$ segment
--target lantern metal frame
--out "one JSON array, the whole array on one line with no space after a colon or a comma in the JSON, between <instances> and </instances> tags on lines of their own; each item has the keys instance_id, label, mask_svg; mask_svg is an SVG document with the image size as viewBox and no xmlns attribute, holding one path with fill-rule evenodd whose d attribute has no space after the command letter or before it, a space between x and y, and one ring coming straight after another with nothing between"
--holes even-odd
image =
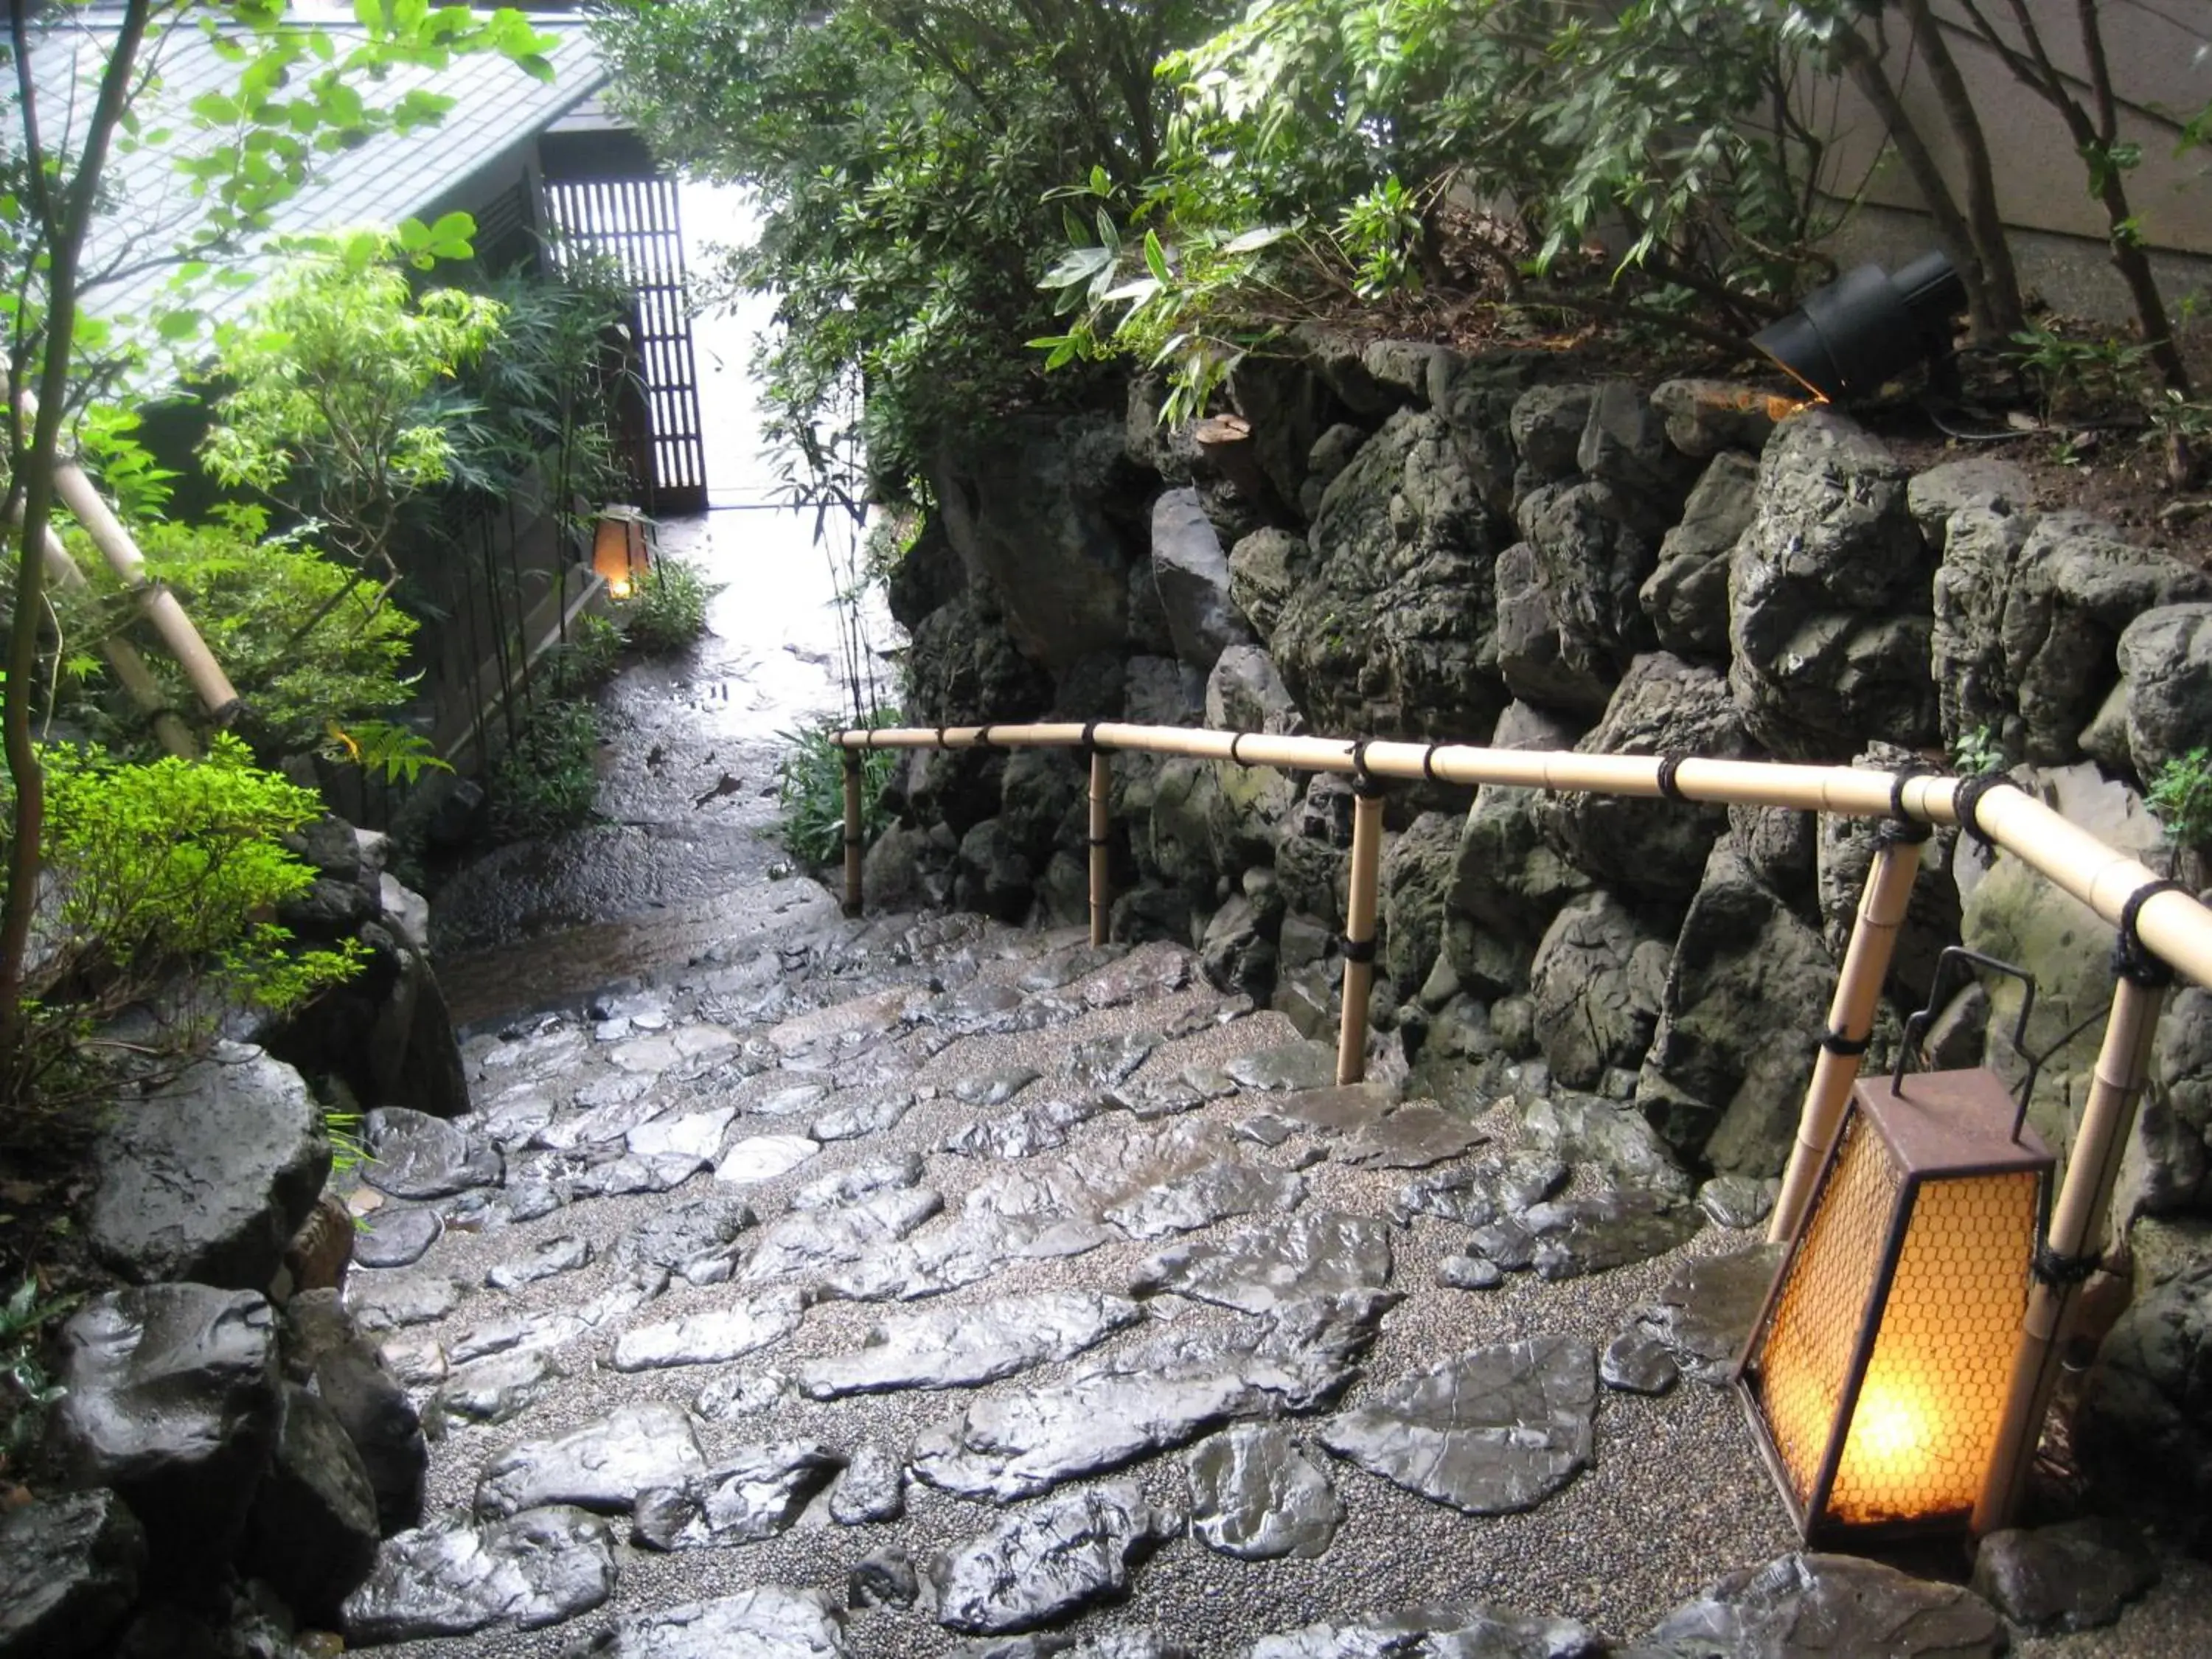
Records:
<instances>
[{"instance_id":1,"label":"lantern metal frame","mask_svg":"<svg viewBox=\"0 0 2212 1659\"><path fill-rule=\"evenodd\" d=\"M640 580L652 570L655 555L654 537L655 522L640 508L619 504L601 507L594 522L591 562L593 573L607 584L611 594L617 599L629 598ZM611 539L610 532L618 532L622 542L621 560L623 568L620 580L626 592L616 592L617 578L606 566L615 562L611 556L603 563L602 545Z\"/></svg>"},{"instance_id":2,"label":"lantern metal frame","mask_svg":"<svg viewBox=\"0 0 2212 1659\"><path fill-rule=\"evenodd\" d=\"M1838 1542L1871 1543L1966 1529L1972 1507L1875 1522L1847 1522L1833 1516L1830 1508L1922 1194L1932 1184L2031 1173L2036 1180L2030 1248L2039 1250L2048 1231L2056 1159L2025 1121L2026 1106L2044 1055L2027 1055L2021 1041L2033 1003L2033 981L2009 964L1956 947L1943 953L1931 983L1929 1006L1909 1019L1896 1070L1887 1080L1858 1080L1821 1166L1803 1218L1777 1268L1732 1375L1754 1443L1802 1537L1811 1546ZM1824 1428L1819 1458L1803 1486L1778 1440L1760 1388L1759 1361L1847 1146L1854 1118L1878 1137L1898 1180L1883 1231L1881 1255L1863 1297L1834 1407ZM2017 975L2027 985L2014 1036L2015 1050L2029 1061L2027 1080L2016 1096L1985 1068L1905 1074L1905 1065L1940 1004L1947 970L1966 962ZM2023 1310L2033 1271L2033 1258L2021 1262ZM1994 1108L2001 1101L2010 1114L2009 1133L2001 1130Z\"/></svg>"}]
</instances>

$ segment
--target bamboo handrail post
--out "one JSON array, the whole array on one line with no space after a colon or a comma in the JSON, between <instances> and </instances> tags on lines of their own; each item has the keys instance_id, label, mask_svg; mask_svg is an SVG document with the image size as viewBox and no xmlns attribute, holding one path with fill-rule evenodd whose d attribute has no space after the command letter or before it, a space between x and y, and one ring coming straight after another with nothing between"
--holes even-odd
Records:
<instances>
[{"instance_id":1,"label":"bamboo handrail post","mask_svg":"<svg viewBox=\"0 0 2212 1659\"><path fill-rule=\"evenodd\" d=\"M1919 866L1922 842L1892 835L1884 837L1870 866L1832 998L1828 1024L1805 1095L1796 1135L1770 1223L1769 1241L1784 1243L1795 1236L1815 1189L1855 1082Z\"/></svg>"},{"instance_id":2,"label":"bamboo handrail post","mask_svg":"<svg viewBox=\"0 0 2212 1659\"><path fill-rule=\"evenodd\" d=\"M2015 1516L2057 1377L2057 1340L2079 1285L2068 1267L2084 1261L2107 1224L2113 1187L2130 1139L2148 1066L2164 988L2161 983L2123 976L2118 984L2062 1190L2051 1212L2045 1247L2031 1284L2004 1415L1972 1525L1977 1537L2008 1526Z\"/></svg>"},{"instance_id":3,"label":"bamboo handrail post","mask_svg":"<svg viewBox=\"0 0 2212 1659\"><path fill-rule=\"evenodd\" d=\"M1109 855L1111 763L1109 754L1094 744L1090 748L1089 764L1087 840L1090 944L1100 947L1109 941L1110 882Z\"/></svg>"},{"instance_id":4,"label":"bamboo handrail post","mask_svg":"<svg viewBox=\"0 0 2212 1659\"><path fill-rule=\"evenodd\" d=\"M1364 1078L1369 1005L1374 978L1380 846L1383 802L1379 787L1364 784L1356 787L1347 900L1336 1079L1340 1085L1356 1084Z\"/></svg>"},{"instance_id":5,"label":"bamboo handrail post","mask_svg":"<svg viewBox=\"0 0 2212 1659\"><path fill-rule=\"evenodd\" d=\"M79 466L66 461L55 469L56 495L86 531L118 576L137 597L143 612L212 715L222 720L234 715L240 702L238 693L171 591L148 578L137 545Z\"/></svg>"},{"instance_id":6,"label":"bamboo handrail post","mask_svg":"<svg viewBox=\"0 0 2212 1659\"><path fill-rule=\"evenodd\" d=\"M843 754L843 795L844 915L858 918L863 908L863 872L862 811L863 764L860 751L848 746Z\"/></svg>"}]
</instances>

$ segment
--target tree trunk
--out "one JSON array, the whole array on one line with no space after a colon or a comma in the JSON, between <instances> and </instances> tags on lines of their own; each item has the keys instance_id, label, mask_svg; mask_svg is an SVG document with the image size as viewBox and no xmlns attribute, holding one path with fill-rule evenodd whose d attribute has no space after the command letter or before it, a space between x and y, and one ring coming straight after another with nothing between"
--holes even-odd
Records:
<instances>
[{"instance_id":1,"label":"tree trunk","mask_svg":"<svg viewBox=\"0 0 2212 1659\"><path fill-rule=\"evenodd\" d=\"M2026 325L2017 276L1997 204L1994 170L1986 138L1964 79L1928 0L1905 0L1932 83L1966 167L1966 224L1980 267L1988 311L1989 339L2005 339Z\"/></svg>"}]
</instances>

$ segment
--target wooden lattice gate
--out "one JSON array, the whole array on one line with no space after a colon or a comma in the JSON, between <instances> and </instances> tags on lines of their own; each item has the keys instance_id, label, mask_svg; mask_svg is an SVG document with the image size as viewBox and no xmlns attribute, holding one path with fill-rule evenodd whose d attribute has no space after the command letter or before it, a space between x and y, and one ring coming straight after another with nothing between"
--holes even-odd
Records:
<instances>
[{"instance_id":1,"label":"wooden lattice gate","mask_svg":"<svg viewBox=\"0 0 2212 1659\"><path fill-rule=\"evenodd\" d=\"M556 233L556 258L568 250L611 261L636 291L635 332L647 411L648 510L659 515L704 512L708 504L705 455L695 352L690 331L676 180L646 168L612 174L586 168L588 176L556 176L556 151L547 145L544 186L547 214ZM602 144L592 161L611 160Z\"/></svg>"}]
</instances>

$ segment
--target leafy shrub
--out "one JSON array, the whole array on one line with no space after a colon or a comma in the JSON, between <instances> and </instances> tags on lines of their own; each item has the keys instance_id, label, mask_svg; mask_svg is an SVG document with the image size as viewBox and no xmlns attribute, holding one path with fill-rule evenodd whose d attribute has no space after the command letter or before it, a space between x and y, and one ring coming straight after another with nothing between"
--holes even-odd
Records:
<instances>
[{"instance_id":1,"label":"leafy shrub","mask_svg":"<svg viewBox=\"0 0 2212 1659\"><path fill-rule=\"evenodd\" d=\"M2199 849L2212 848L2212 754L2200 747L2164 763L2148 781L2145 801L2166 830L2170 839L2179 847Z\"/></svg>"},{"instance_id":2,"label":"leafy shrub","mask_svg":"<svg viewBox=\"0 0 2212 1659\"><path fill-rule=\"evenodd\" d=\"M600 732L596 709L588 702L567 698L545 702L533 711L494 773L489 791L492 834L496 840L509 841L548 836L577 827L591 819L598 788Z\"/></svg>"},{"instance_id":3,"label":"leafy shrub","mask_svg":"<svg viewBox=\"0 0 2212 1659\"><path fill-rule=\"evenodd\" d=\"M720 588L705 582L696 568L679 557L657 557L637 586L634 597L622 606L620 628L626 642L647 654L668 654L690 646L705 632L707 603Z\"/></svg>"},{"instance_id":4,"label":"leafy shrub","mask_svg":"<svg viewBox=\"0 0 2212 1659\"><path fill-rule=\"evenodd\" d=\"M776 734L785 746L777 763L779 817L775 836L794 858L808 866L819 866L841 861L843 855L843 786L846 750L833 740L849 723L837 719L824 719ZM903 751L884 749L862 751L861 836L870 842L889 825L892 818L882 799ZM882 710L864 724L877 729L900 725L902 718L896 710Z\"/></svg>"},{"instance_id":5,"label":"leafy shrub","mask_svg":"<svg viewBox=\"0 0 2212 1659\"><path fill-rule=\"evenodd\" d=\"M331 721L347 726L409 702L414 678L405 672L417 622L345 567L301 539L260 540L263 516L251 509L234 512L229 523L189 526L155 521L132 526L151 575L172 587L270 739L282 753L304 752L322 739ZM98 573L99 611L84 621L96 640L132 615L131 603L102 560L79 561ZM167 653L147 653L147 664L176 708L194 707L195 696ZM71 640L72 652L89 651L82 637Z\"/></svg>"},{"instance_id":6,"label":"leafy shrub","mask_svg":"<svg viewBox=\"0 0 2212 1659\"><path fill-rule=\"evenodd\" d=\"M556 698L574 698L595 690L614 675L623 645L623 632L616 623L601 616L581 615L569 625L566 640L552 647L540 659L536 672Z\"/></svg>"},{"instance_id":7,"label":"leafy shrub","mask_svg":"<svg viewBox=\"0 0 2212 1659\"><path fill-rule=\"evenodd\" d=\"M282 1012L356 974L365 954L354 940L331 950L296 951L288 930L265 918L278 903L307 890L315 873L279 840L323 815L319 797L254 764L243 742L224 732L201 762L167 757L143 764L120 763L94 746L51 745L41 751L46 787L44 853L52 890L40 915L26 978L30 1027L3 1083L10 1103L65 1103L100 1024L136 1002L155 1003L171 1052L186 1051L205 1037L222 1009L240 1005Z\"/></svg>"}]
</instances>

